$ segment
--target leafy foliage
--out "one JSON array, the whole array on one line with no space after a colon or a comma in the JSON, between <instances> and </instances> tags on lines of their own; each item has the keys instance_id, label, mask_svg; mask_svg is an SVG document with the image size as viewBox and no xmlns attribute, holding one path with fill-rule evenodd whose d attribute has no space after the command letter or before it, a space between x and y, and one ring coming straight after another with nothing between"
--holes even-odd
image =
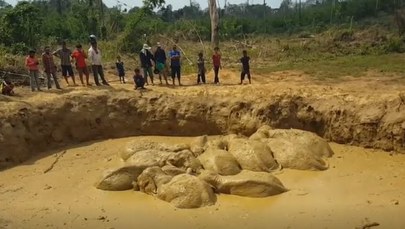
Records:
<instances>
[{"instance_id":1,"label":"leafy foliage","mask_svg":"<svg viewBox=\"0 0 405 229\"><path fill-rule=\"evenodd\" d=\"M94 34L103 40L115 41L114 49L122 51L131 52L138 50L143 42L148 41L152 35L165 34L175 39L188 39L194 41L210 39L210 17L207 9L202 9L196 2L191 1L189 5L175 11L171 5L164 5L165 0L144 0L144 7L137 7L130 9L123 9L121 5L110 8L106 7L101 0L36 0L28 2L23 1L12 7L0 0L0 44L8 48L15 53L25 52L29 48L39 48L40 45L57 43L62 40L67 40L73 42L87 42L88 34ZM309 37L314 33L319 33L331 27L343 25L348 32L346 38L358 21L395 15L398 9L402 8L402 0L312 0L302 1L283 0L279 9L273 9L267 5L263 4L250 5L246 4L228 4L219 10L220 22L220 36L221 40L236 39L243 39L249 35L290 34L297 33L301 37ZM400 50L397 40L392 40L385 50ZM405 28L405 22L400 25Z\"/></svg>"}]
</instances>

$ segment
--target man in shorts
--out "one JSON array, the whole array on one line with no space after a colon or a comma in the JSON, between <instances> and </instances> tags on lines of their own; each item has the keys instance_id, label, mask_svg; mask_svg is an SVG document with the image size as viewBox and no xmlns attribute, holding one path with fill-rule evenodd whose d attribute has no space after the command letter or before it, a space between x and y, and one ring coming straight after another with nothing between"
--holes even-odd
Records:
<instances>
[{"instance_id":1,"label":"man in shorts","mask_svg":"<svg viewBox=\"0 0 405 229\"><path fill-rule=\"evenodd\" d=\"M181 55L179 51L178 52L177 47L175 44L169 54L171 61L171 72L173 83L174 86L175 84L175 80L176 76L178 80L178 84L181 85L181 79L180 81L181 75Z\"/></svg>"},{"instance_id":2,"label":"man in shorts","mask_svg":"<svg viewBox=\"0 0 405 229\"><path fill-rule=\"evenodd\" d=\"M250 64L250 57L248 55L246 50L243 50L243 55L240 61L242 64L241 80L240 83L242 85L246 75L247 75L248 81L249 79L249 84L251 84Z\"/></svg>"},{"instance_id":3,"label":"man in shorts","mask_svg":"<svg viewBox=\"0 0 405 229\"><path fill-rule=\"evenodd\" d=\"M86 78L86 86L91 86L91 84L89 82L89 73L86 62L87 55L85 51L83 49L81 44L77 44L79 45L76 45L76 49L72 54L72 58L76 60L76 68L79 74L80 79L83 86L84 86L83 74Z\"/></svg>"},{"instance_id":4,"label":"man in shorts","mask_svg":"<svg viewBox=\"0 0 405 229\"><path fill-rule=\"evenodd\" d=\"M71 63L71 57L72 53L71 50L66 47L66 43L64 40L62 43L62 48L59 49L54 52L53 51L53 55L61 59L61 64L62 74L68 86L70 86L68 79L68 77L71 77L73 82L73 86L77 86L74 75L73 69Z\"/></svg>"},{"instance_id":5,"label":"man in shorts","mask_svg":"<svg viewBox=\"0 0 405 229\"><path fill-rule=\"evenodd\" d=\"M160 43L158 41L157 46L157 48L154 54L155 62L156 60L156 65L155 67L158 72L159 76L160 84L162 84L162 74L167 86L168 84L168 82L166 73L165 68L166 70L166 54L164 49L162 48Z\"/></svg>"}]
</instances>

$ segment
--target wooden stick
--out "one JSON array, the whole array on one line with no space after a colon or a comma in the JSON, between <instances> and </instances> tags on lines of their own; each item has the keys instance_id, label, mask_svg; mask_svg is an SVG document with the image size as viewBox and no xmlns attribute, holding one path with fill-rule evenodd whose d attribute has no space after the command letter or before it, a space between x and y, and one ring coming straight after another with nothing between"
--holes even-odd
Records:
<instances>
[{"instance_id":1,"label":"wooden stick","mask_svg":"<svg viewBox=\"0 0 405 229\"><path fill-rule=\"evenodd\" d=\"M203 49L203 53L205 57L206 55L206 49L204 44L198 31L196 28L196 25L195 24L190 22L190 24L193 28L196 33L196 34L198 37L201 45Z\"/></svg>"},{"instance_id":2,"label":"wooden stick","mask_svg":"<svg viewBox=\"0 0 405 229\"><path fill-rule=\"evenodd\" d=\"M58 161L67 151L66 150L61 153L62 154L57 155L56 159L55 160L51 165L50 167L45 170L44 169L44 174L52 170L54 166Z\"/></svg>"},{"instance_id":3,"label":"wooden stick","mask_svg":"<svg viewBox=\"0 0 405 229\"><path fill-rule=\"evenodd\" d=\"M177 46L183 54L186 59L188 60L189 64L193 64L193 63L187 56L183 49L175 42L169 38L166 37L162 35L160 35L160 37L166 39Z\"/></svg>"}]
</instances>

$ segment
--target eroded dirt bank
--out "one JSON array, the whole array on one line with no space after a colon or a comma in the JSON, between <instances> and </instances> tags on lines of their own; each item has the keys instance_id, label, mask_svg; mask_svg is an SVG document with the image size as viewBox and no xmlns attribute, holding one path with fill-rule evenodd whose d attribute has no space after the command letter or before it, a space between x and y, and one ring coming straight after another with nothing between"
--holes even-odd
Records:
<instances>
[{"instance_id":1,"label":"eroded dirt bank","mask_svg":"<svg viewBox=\"0 0 405 229\"><path fill-rule=\"evenodd\" d=\"M173 93L156 90L151 90L141 93L124 88L83 90L75 90L61 94L46 93L34 96L26 100L2 97L0 119L0 168L12 164L21 162L39 152L67 145L93 140L139 135L194 136L206 134L212 135L226 133L251 134L264 123L276 128L295 128L311 131L333 142L405 152L405 98L400 92L368 94L355 94L327 87L290 89L272 90L264 86L224 87L220 93L218 88L207 90L207 87L201 87L191 92L181 88Z\"/></svg>"}]
</instances>

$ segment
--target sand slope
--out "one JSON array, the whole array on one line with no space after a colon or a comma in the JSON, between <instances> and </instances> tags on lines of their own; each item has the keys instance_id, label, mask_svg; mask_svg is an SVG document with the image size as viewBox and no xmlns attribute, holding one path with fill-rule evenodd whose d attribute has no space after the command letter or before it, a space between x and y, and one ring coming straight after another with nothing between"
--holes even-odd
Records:
<instances>
[{"instance_id":1,"label":"sand slope","mask_svg":"<svg viewBox=\"0 0 405 229\"><path fill-rule=\"evenodd\" d=\"M277 128L293 128L311 131L333 142L383 149L389 151L405 152L405 87L402 79L373 77L343 80L338 82L326 81L315 81L304 74L289 72L276 73L272 75L254 75L253 85L238 85L238 73L224 70L221 75L222 85L195 85L195 76L184 76L184 87L148 86L148 90L142 92L133 90L133 85L121 85L113 80L112 87L68 88L63 91L47 91L39 93L27 92L27 89L16 89L20 96L11 98L0 96L0 159L0 169L24 161L37 153L63 146L99 139L117 138L138 135L158 135L195 136L207 134L214 135L226 133L239 133L250 135L264 124ZM110 75L110 80L117 79Z\"/></svg>"}]
</instances>

